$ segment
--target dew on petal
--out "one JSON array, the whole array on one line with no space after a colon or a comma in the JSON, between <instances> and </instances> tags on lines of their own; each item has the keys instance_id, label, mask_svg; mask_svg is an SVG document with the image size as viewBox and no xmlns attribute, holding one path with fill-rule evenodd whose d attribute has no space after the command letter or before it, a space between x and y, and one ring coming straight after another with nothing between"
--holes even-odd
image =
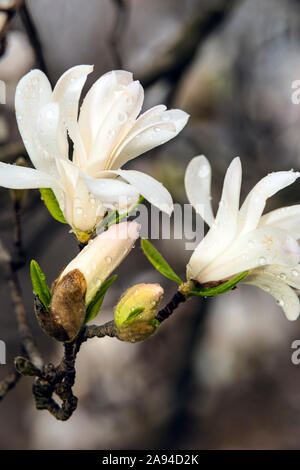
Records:
<instances>
[{"instance_id":1,"label":"dew on petal","mask_svg":"<svg viewBox=\"0 0 300 470\"><path fill-rule=\"evenodd\" d=\"M206 177L209 173L209 167L205 165L206 166L202 166L198 171L198 175L201 179L202 178Z\"/></svg>"},{"instance_id":2,"label":"dew on petal","mask_svg":"<svg viewBox=\"0 0 300 470\"><path fill-rule=\"evenodd\" d=\"M292 271L292 275L296 277L299 275L299 271L297 269L293 269Z\"/></svg>"},{"instance_id":3,"label":"dew on petal","mask_svg":"<svg viewBox=\"0 0 300 470\"><path fill-rule=\"evenodd\" d=\"M280 307L284 307L285 304L283 299L279 299L278 298L277 303Z\"/></svg>"},{"instance_id":4,"label":"dew on petal","mask_svg":"<svg viewBox=\"0 0 300 470\"><path fill-rule=\"evenodd\" d=\"M125 112L121 112L118 114L118 118L121 123L122 123L126 122L127 118L127 116Z\"/></svg>"},{"instance_id":5,"label":"dew on petal","mask_svg":"<svg viewBox=\"0 0 300 470\"><path fill-rule=\"evenodd\" d=\"M260 257L259 260L259 264L261 265L265 265L266 263L266 258L264 257Z\"/></svg>"},{"instance_id":6,"label":"dew on petal","mask_svg":"<svg viewBox=\"0 0 300 470\"><path fill-rule=\"evenodd\" d=\"M107 135L109 139L112 139L115 135L115 130L112 129L108 131Z\"/></svg>"},{"instance_id":7,"label":"dew on petal","mask_svg":"<svg viewBox=\"0 0 300 470\"><path fill-rule=\"evenodd\" d=\"M285 273L280 273L279 277L281 278L279 279L286 280L287 277Z\"/></svg>"}]
</instances>

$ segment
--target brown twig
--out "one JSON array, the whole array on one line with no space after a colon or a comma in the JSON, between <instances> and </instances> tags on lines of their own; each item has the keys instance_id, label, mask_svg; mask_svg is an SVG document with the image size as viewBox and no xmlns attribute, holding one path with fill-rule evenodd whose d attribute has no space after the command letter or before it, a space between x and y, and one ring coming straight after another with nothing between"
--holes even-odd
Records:
<instances>
[{"instance_id":1,"label":"brown twig","mask_svg":"<svg viewBox=\"0 0 300 470\"><path fill-rule=\"evenodd\" d=\"M221 0L216 4L208 5L207 9L201 9L201 12L185 24L173 42L161 55L157 57L155 61L150 61L148 67L144 67L138 74L139 79L145 88L152 85L158 80L163 78L169 80L173 83L173 89L175 89L174 85L180 78L194 58L199 46L222 22L230 12L238 0Z\"/></svg>"},{"instance_id":2,"label":"brown twig","mask_svg":"<svg viewBox=\"0 0 300 470\"><path fill-rule=\"evenodd\" d=\"M174 311L174 310L178 308L179 304L186 301L187 299L181 292L177 291L169 303L162 309L158 312L155 318L161 323L169 317Z\"/></svg>"},{"instance_id":3,"label":"brown twig","mask_svg":"<svg viewBox=\"0 0 300 470\"><path fill-rule=\"evenodd\" d=\"M25 261L25 257L22 242L21 218L21 202L18 200L14 200L13 203L14 226L14 239L15 255L15 259L14 261L16 268L23 266Z\"/></svg>"},{"instance_id":4,"label":"brown twig","mask_svg":"<svg viewBox=\"0 0 300 470\"><path fill-rule=\"evenodd\" d=\"M49 77L48 70L44 56L43 50L40 38L36 27L30 12L27 6L25 0L19 10L21 19L27 34L29 40L35 52L38 67Z\"/></svg>"},{"instance_id":5,"label":"brown twig","mask_svg":"<svg viewBox=\"0 0 300 470\"><path fill-rule=\"evenodd\" d=\"M11 374L1 381L0 382L0 401L2 400L11 389L13 389L21 377L21 375L16 371L15 371L11 373Z\"/></svg>"},{"instance_id":6,"label":"brown twig","mask_svg":"<svg viewBox=\"0 0 300 470\"><path fill-rule=\"evenodd\" d=\"M43 361L41 355L36 347L32 333L27 321L27 317L26 312L23 301L19 281L17 275L14 271L10 262L6 265L8 276L8 282L10 289L11 297L14 307L15 314L18 326L19 333L23 350L26 355L30 359L32 363L38 367L40 367L43 365Z\"/></svg>"},{"instance_id":7,"label":"brown twig","mask_svg":"<svg viewBox=\"0 0 300 470\"><path fill-rule=\"evenodd\" d=\"M63 359L60 364L56 368L51 364L43 368L43 370L35 380L33 387L33 393L35 400L37 409L42 410L46 410L52 414L57 420L65 421L69 419L77 407L78 399L73 393L72 388L74 384L76 375L75 366L76 355L77 353L74 343L65 343L64 346L65 351ZM53 394L55 394L62 400L62 404L60 405L53 399Z\"/></svg>"}]
</instances>

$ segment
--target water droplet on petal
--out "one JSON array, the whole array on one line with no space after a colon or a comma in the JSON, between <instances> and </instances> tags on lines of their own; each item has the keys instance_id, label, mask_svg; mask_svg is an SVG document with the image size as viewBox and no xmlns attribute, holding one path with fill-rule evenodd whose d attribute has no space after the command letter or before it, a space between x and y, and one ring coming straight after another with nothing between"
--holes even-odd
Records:
<instances>
[{"instance_id":1,"label":"water droplet on petal","mask_svg":"<svg viewBox=\"0 0 300 470\"><path fill-rule=\"evenodd\" d=\"M261 265L265 265L266 263L266 259L264 257L260 257L259 260L259 264Z\"/></svg>"},{"instance_id":2,"label":"water droplet on petal","mask_svg":"<svg viewBox=\"0 0 300 470\"><path fill-rule=\"evenodd\" d=\"M112 257L108 256L105 258L106 263L110 264L112 261Z\"/></svg>"},{"instance_id":3,"label":"water droplet on petal","mask_svg":"<svg viewBox=\"0 0 300 470\"><path fill-rule=\"evenodd\" d=\"M79 215L81 215L83 213L83 209L81 207L77 207L76 209L76 213Z\"/></svg>"},{"instance_id":4,"label":"water droplet on petal","mask_svg":"<svg viewBox=\"0 0 300 470\"><path fill-rule=\"evenodd\" d=\"M107 135L109 139L112 139L115 135L115 130L112 129L108 131Z\"/></svg>"},{"instance_id":5,"label":"water droplet on petal","mask_svg":"<svg viewBox=\"0 0 300 470\"><path fill-rule=\"evenodd\" d=\"M209 167L207 166L203 166L199 169L198 174L198 175L201 179L202 178L206 177L209 173Z\"/></svg>"},{"instance_id":6,"label":"water droplet on petal","mask_svg":"<svg viewBox=\"0 0 300 470\"><path fill-rule=\"evenodd\" d=\"M283 307L285 304L283 300L284 299L279 299L278 298L277 303L280 307Z\"/></svg>"},{"instance_id":7,"label":"water droplet on petal","mask_svg":"<svg viewBox=\"0 0 300 470\"><path fill-rule=\"evenodd\" d=\"M292 275L296 277L300 274L299 273L297 269L293 269L292 271Z\"/></svg>"},{"instance_id":8,"label":"water droplet on petal","mask_svg":"<svg viewBox=\"0 0 300 470\"><path fill-rule=\"evenodd\" d=\"M126 122L127 118L127 116L125 112L121 112L118 114L118 118L121 123L122 123Z\"/></svg>"},{"instance_id":9,"label":"water droplet on petal","mask_svg":"<svg viewBox=\"0 0 300 470\"><path fill-rule=\"evenodd\" d=\"M279 277L283 280L286 280L287 277L285 273L280 273Z\"/></svg>"}]
</instances>

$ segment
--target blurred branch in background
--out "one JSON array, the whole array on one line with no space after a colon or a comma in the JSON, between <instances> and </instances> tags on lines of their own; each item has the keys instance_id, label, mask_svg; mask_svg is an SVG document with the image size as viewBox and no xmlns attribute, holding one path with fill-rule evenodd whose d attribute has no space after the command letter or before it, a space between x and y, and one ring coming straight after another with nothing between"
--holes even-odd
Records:
<instances>
[{"instance_id":1,"label":"blurred branch in background","mask_svg":"<svg viewBox=\"0 0 300 470\"><path fill-rule=\"evenodd\" d=\"M193 60L198 48L199 44L207 38L224 20L231 11L237 2L237 0L220 0L216 5L212 5L205 11L204 9L191 20L182 26L181 30L174 42L166 51L146 68L142 71L139 71L138 77L145 88L150 86L160 79L165 78L171 81L175 85L177 83L187 67Z\"/></svg>"},{"instance_id":2,"label":"blurred branch in background","mask_svg":"<svg viewBox=\"0 0 300 470\"><path fill-rule=\"evenodd\" d=\"M25 29L29 40L36 54L37 66L47 75L49 79L52 85L49 75L44 56L42 45L39 36L38 31L34 23L33 19L27 6L25 0L19 9L20 16Z\"/></svg>"},{"instance_id":3,"label":"blurred branch in background","mask_svg":"<svg viewBox=\"0 0 300 470\"><path fill-rule=\"evenodd\" d=\"M116 8L116 17L115 21L110 38L110 44L113 55L116 68L121 69L123 68L122 62L123 63L120 50L120 46L123 34L125 30L126 25L128 18L128 14L129 4L130 0L112 0L112 2Z\"/></svg>"},{"instance_id":4,"label":"blurred branch in background","mask_svg":"<svg viewBox=\"0 0 300 470\"><path fill-rule=\"evenodd\" d=\"M194 310L192 315L186 325L188 330L185 336L184 346L181 352L181 359L178 369L172 388L173 392L170 398L171 403L170 407L172 411L161 430L158 439L157 445L166 449L174 449L179 448L184 436L188 432L187 427L189 420L189 412L193 394L195 389L197 388L197 395L200 400L199 391L195 384L194 369L195 367L196 355L199 345L205 336L209 310L209 302L206 298L201 298L201 304L198 299L199 307Z\"/></svg>"},{"instance_id":5,"label":"blurred branch in background","mask_svg":"<svg viewBox=\"0 0 300 470\"><path fill-rule=\"evenodd\" d=\"M0 3L0 58L4 54L6 47L6 35L9 29L10 25L16 14L18 10L21 6L24 0L2 0Z\"/></svg>"}]
</instances>

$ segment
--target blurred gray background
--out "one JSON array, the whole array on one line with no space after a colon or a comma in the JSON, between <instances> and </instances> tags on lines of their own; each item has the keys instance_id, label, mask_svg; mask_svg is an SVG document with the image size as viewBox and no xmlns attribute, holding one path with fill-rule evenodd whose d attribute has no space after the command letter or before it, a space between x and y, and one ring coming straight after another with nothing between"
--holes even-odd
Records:
<instances>
[{"instance_id":1,"label":"blurred gray background","mask_svg":"<svg viewBox=\"0 0 300 470\"><path fill-rule=\"evenodd\" d=\"M7 105L0 105L0 161L12 162L24 151L16 126L13 103L16 84L23 74L36 66L45 68L53 84L68 67L83 63L95 63L95 70L85 89L100 75L114 68L130 69L146 88L145 109L160 103L184 109L192 115L188 125L176 139L130 163L130 167L144 171L161 180L171 192L176 202L186 203L183 180L186 165L193 156L204 153L213 165L213 203L217 206L225 170L232 158L239 155L243 165L243 197L255 182L267 172L300 167L300 107L291 102L292 82L300 78L300 3L295 0L127 0L51 0L30 0L25 3L37 34L33 35L20 12L16 14L6 34L6 49L0 60L0 78L7 84ZM31 393L31 378L24 378L0 405L0 449L208 449L300 448L300 368L291 363L291 342L300 338L300 320L290 324L272 298L256 288L243 286L219 298L206 300L194 299L181 307L148 341L136 345L126 344L114 339L91 340L82 347L78 360L75 392L79 398L79 407L67 423L56 422L47 412L36 411ZM53 221L41 201L38 191L30 191L22 215L27 262L20 274L28 314L38 343L48 361L59 361L61 346L45 336L36 323L32 307L33 298L29 275L29 260L36 258L52 282L60 270L78 251L76 244L66 227ZM102 322L112 319L112 308L125 288L140 282L161 282L165 290L165 302L174 294L174 285L155 272L143 256L138 242L133 251L118 270L119 276L106 299L97 321ZM13 357L20 351L15 321L4 277L0 272L0 338L7 343L7 365L0 365L0 379L12 370ZM163 240L154 242L177 272L183 276L191 252L184 251L184 240ZM9 191L0 188L0 235L12 249L12 218ZM282 205L299 203L299 183L273 197L267 209ZM37 46L39 38L42 54Z\"/></svg>"}]
</instances>

